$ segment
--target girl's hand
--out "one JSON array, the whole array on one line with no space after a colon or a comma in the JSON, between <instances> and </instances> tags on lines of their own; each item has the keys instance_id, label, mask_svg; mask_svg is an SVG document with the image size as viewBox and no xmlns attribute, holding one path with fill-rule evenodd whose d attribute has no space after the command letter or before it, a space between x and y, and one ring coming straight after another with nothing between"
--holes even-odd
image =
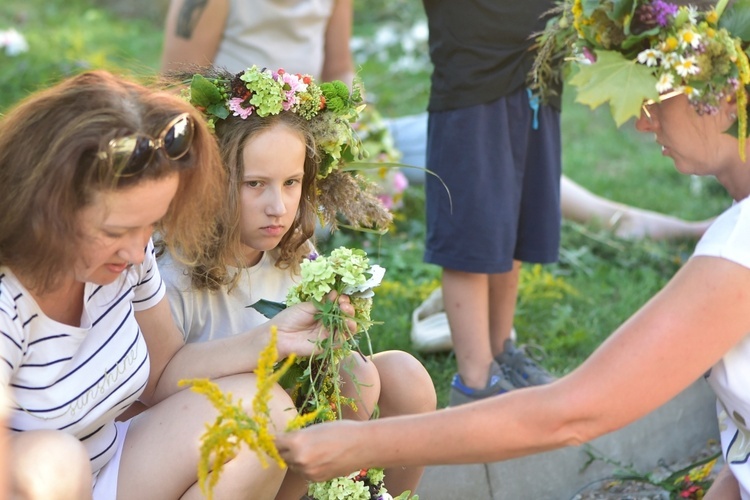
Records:
<instances>
[{"instance_id":1,"label":"girl's hand","mask_svg":"<svg viewBox=\"0 0 750 500\"><path fill-rule=\"evenodd\" d=\"M277 314L270 323L276 326L278 335L277 346L280 357L285 357L292 353L304 357L308 357L316 352L316 342L328 336L333 332L327 332L316 317L318 310L312 303L301 303L290 307ZM354 309L348 296L331 296L330 300L337 300L342 311L346 316L354 317ZM343 332L348 335L357 330L356 322L352 319L346 321L347 332Z\"/></svg>"},{"instance_id":2,"label":"girl's hand","mask_svg":"<svg viewBox=\"0 0 750 500\"><path fill-rule=\"evenodd\" d=\"M287 464L290 470L300 474L309 480L319 482L346 475L361 468L366 468L378 465L367 462L365 451L356 446L355 440L351 439L353 432L359 424L349 420L339 420L311 426L299 431L277 435L275 441L278 451Z\"/></svg>"}]
</instances>

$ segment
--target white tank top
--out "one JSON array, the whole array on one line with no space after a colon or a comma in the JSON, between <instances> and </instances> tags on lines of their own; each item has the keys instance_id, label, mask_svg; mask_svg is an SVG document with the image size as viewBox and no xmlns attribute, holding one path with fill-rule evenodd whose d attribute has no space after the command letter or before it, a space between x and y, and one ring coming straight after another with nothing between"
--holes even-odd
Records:
<instances>
[{"instance_id":1,"label":"white tank top","mask_svg":"<svg viewBox=\"0 0 750 500\"><path fill-rule=\"evenodd\" d=\"M230 9L223 37L215 61L216 66L225 68L233 72L239 72L253 65L274 70L282 68L291 73L309 74L318 80L321 75L324 57L325 34L336 0L262 0L258 1L230 0Z\"/></svg>"}]
</instances>

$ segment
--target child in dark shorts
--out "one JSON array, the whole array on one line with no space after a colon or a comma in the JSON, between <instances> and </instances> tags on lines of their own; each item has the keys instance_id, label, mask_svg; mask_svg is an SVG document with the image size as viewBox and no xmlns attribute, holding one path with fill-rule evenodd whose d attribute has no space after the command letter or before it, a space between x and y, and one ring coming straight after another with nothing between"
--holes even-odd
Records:
<instances>
[{"instance_id":1,"label":"child in dark shorts","mask_svg":"<svg viewBox=\"0 0 750 500\"><path fill-rule=\"evenodd\" d=\"M544 28L542 16L555 2L544 0L521 2L424 0L430 31L430 56L434 65L429 106L427 168L438 175L445 185L433 176L426 176L427 226L425 261L442 267L443 296L458 366L451 388L450 405L457 405L522 387L546 383L554 379L517 348L511 338L521 262L552 263L558 259L560 232L560 184L561 168L559 102L541 105L526 90L526 76L533 60L531 34Z\"/></svg>"}]
</instances>

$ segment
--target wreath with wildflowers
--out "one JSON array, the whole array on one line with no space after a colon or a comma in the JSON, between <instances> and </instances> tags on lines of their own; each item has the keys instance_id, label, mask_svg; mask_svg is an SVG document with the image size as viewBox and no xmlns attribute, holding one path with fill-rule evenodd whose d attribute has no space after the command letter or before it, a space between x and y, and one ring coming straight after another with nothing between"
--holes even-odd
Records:
<instances>
[{"instance_id":1,"label":"wreath with wildflowers","mask_svg":"<svg viewBox=\"0 0 750 500\"><path fill-rule=\"evenodd\" d=\"M750 83L750 0L738 0L728 7L728 0L719 0L713 9L699 10L691 5L681 5L665 0L562 0L551 12L556 15L548 21L546 29L537 36L538 48L537 57L529 77L531 87L544 99L550 97L553 87L562 81L569 68L566 62L572 62L577 71L568 81L577 88L577 101L595 108L607 101L618 127L630 118L639 116L642 104L677 94L685 94L699 115L716 113L721 101L736 95L738 111L737 123L728 131L739 138L740 155L744 161L748 113L747 87Z\"/></svg>"},{"instance_id":2,"label":"wreath with wildflowers","mask_svg":"<svg viewBox=\"0 0 750 500\"><path fill-rule=\"evenodd\" d=\"M289 73L282 69L272 71L254 66L235 74L216 69L206 74L194 74L184 82L183 97L204 114L212 131L219 120L246 119L253 114L262 117L288 112L296 113L306 119L316 143L319 159L317 180L319 195L319 214L322 224L333 230L340 226L337 215L341 215L356 229L374 228L379 232L385 232L393 219L390 212L377 197L377 186L365 178L353 174L351 166L355 160L362 160L367 154L353 125L365 107L362 96L363 90L362 82L356 77L350 89L343 81L317 83L310 75Z\"/></svg>"}]
</instances>

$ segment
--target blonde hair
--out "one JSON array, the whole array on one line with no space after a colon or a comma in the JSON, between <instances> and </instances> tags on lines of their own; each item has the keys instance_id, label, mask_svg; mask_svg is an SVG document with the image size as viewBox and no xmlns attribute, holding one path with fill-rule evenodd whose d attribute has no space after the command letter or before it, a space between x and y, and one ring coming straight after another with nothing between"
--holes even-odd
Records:
<instances>
[{"instance_id":1,"label":"blonde hair","mask_svg":"<svg viewBox=\"0 0 750 500\"><path fill-rule=\"evenodd\" d=\"M218 209L225 181L217 146L200 113L179 97L155 90L105 71L91 71L70 78L54 86L30 96L14 107L0 122L0 264L8 266L25 276L31 288L43 292L53 290L74 264L77 257L80 240L77 224L77 213L92 202L97 192L126 188L145 180L162 178L177 171L180 177L179 187L167 213L156 229L181 261L190 262L199 260L206 246L216 238L215 220L212 216ZM112 139L135 133L155 137L171 119L182 113L189 113L196 127L190 152L178 160L170 160L158 150L146 168L136 175L121 177L97 156Z\"/></svg>"}]
</instances>

